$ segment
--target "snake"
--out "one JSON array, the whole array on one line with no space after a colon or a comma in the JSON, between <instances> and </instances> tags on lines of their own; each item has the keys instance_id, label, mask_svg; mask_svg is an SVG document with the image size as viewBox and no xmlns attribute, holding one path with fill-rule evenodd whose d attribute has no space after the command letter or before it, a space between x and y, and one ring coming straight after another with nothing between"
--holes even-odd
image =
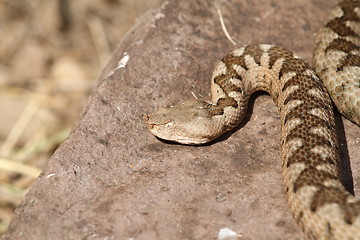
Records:
<instances>
[{"instance_id":1,"label":"snake","mask_svg":"<svg viewBox=\"0 0 360 240\"><path fill-rule=\"evenodd\" d=\"M360 0L344 0L337 4L328 17L316 36L313 59L314 69L304 60L295 54L281 47L270 44L255 44L239 48L226 55L216 66L211 79L211 101L194 99L182 102L174 106L161 108L156 112L143 115L147 128L158 138L185 144L196 145L212 141L240 124L246 113L249 99L255 91L264 91L269 93L279 110L281 126L281 165L286 195L294 219L307 238L313 240L360 240L360 200L346 190L341 181L341 163L338 137L336 130L334 105L346 118L360 126Z\"/></svg>"}]
</instances>

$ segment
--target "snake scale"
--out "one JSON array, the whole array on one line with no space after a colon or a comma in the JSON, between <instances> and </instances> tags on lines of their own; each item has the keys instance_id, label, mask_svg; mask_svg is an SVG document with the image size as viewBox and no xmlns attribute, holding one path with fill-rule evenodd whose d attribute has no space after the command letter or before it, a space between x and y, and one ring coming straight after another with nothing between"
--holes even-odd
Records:
<instances>
[{"instance_id":1,"label":"snake scale","mask_svg":"<svg viewBox=\"0 0 360 240\"><path fill-rule=\"evenodd\" d=\"M346 0L339 3L331 13L317 35L313 60L316 74L306 62L291 52L277 46L265 44L246 46L231 52L222 59L213 72L211 88L212 102L198 100L186 101L169 108L161 108L156 112L143 117L150 131L159 138L186 144L202 144L212 140L238 125L245 115L249 98L256 91L266 91L271 95L279 110L282 129L281 135L282 157L282 171L288 200L294 219L309 239L334 240L360 240L360 200L346 191L340 180L341 169L333 106L329 94L340 112L356 124L360 126L360 0Z\"/></svg>"}]
</instances>

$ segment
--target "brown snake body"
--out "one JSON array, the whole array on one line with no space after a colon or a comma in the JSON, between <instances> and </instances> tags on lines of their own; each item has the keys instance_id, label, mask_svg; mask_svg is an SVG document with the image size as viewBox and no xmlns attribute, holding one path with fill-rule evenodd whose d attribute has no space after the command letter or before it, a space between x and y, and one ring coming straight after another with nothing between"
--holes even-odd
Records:
<instances>
[{"instance_id":1,"label":"brown snake body","mask_svg":"<svg viewBox=\"0 0 360 240\"><path fill-rule=\"evenodd\" d=\"M279 109L282 128L281 140L282 150L282 169L288 201L295 220L309 239L334 240L360 240L360 200L345 190L340 179L340 162L332 102L325 88L315 73L305 61L285 49L271 45L261 44L241 48L226 55L216 67L213 74L211 87L212 101L188 101L170 108L161 108L158 112L143 116L150 131L160 138L187 144L201 144L212 140L239 124L246 112L248 101L252 93L259 90L269 92ZM314 63L316 71L326 86L340 112L355 123L360 124L360 34L360 0L347 0L340 3L332 13L317 36Z\"/></svg>"}]
</instances>

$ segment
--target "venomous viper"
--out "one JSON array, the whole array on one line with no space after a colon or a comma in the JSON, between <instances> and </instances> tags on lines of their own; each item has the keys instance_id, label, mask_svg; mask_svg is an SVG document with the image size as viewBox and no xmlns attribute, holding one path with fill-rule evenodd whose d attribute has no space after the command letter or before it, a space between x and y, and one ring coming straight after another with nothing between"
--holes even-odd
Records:
<instances>
[{"instance_id":1,"label":"venomous viper","mask_svg":"<svg viewBox=\"0 0 360 240\"><path fill-rule=\"evenodd\" d=\"M150 131L159 138L186 144L202 144L212 140L241 123L246 111L249 98L256 91L266 91L271 95L279 110L282 129L281 137L282 153L282 169L288 201L296 221L308 238L327 240L360 240L360 200L346 191L341 182L340 175L341 170L338 143L335 126L333 107L328 92L340 112L356 124L360 124L360 0L345 0L337 5L317 35L315 46L314 63L316 74L305 61L287 50L271 45L252 45L235 50L224 57L214 70L211 88L212 102L196 100L184 102L170 108L161 108L158 112L143 116Z\"/></svg>"}]
</instances>

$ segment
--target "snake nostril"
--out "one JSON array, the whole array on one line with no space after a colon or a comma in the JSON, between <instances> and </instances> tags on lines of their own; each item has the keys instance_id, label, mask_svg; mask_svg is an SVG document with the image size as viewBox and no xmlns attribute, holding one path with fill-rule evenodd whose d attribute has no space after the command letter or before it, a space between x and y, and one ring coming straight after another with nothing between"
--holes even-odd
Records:
<instances>
[{"instance_id":1,"label":"snake nostril","mask_svg":"<svg viewBox=\"0 0 360 240\"><path fill-rule=\"evenodd\" d=\"M148 122L150 118L149 115L145 114L143 114L143 120L146 122Z\"/></svg>"}]
</instances>

